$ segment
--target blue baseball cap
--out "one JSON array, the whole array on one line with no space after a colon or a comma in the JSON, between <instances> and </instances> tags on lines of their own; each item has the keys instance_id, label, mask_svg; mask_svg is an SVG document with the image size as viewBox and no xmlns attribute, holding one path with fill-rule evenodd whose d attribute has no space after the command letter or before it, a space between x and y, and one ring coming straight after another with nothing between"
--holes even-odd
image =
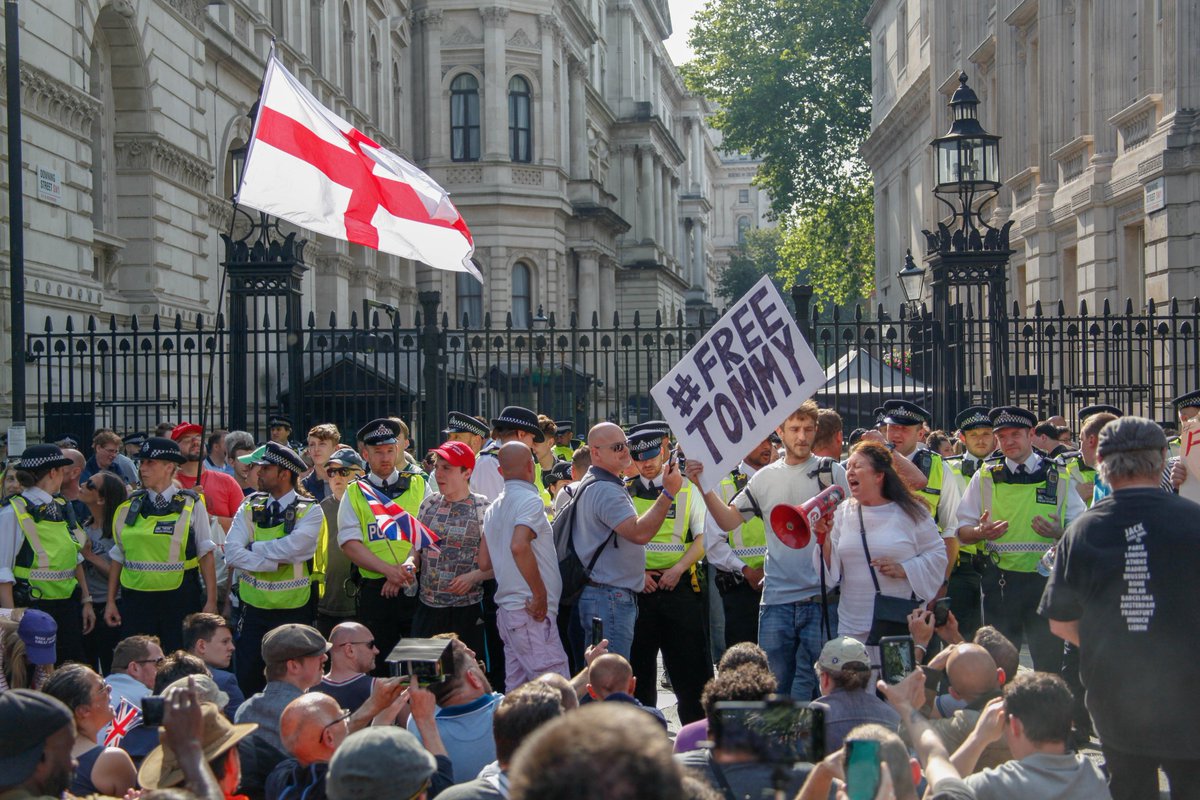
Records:
<instances>
[{"instance_id":1,"label":"blue baseball cap","mask_svg":"<svg viewBox=\"0 0 1200 800\"><path fill-rule=\"evenodd\" d=\"M37 609L27 609L19 622L18 634L25 646L26 656L29 662L36 665L54 664L56 660L56 645L57 623L49 614Z\"/></svg>"}]
</instances>

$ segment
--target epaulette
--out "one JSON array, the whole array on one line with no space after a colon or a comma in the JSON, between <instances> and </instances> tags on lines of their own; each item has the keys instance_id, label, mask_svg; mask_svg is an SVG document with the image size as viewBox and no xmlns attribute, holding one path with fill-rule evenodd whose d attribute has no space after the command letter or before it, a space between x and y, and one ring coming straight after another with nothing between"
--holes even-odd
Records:
<instances>
[{"instance_id":1,"label":"epaulette","mask_svg":"<svg viewBox=\"0 0 1200 800\"><path fill-rule=\"evenodd\" d=\"M18 495L14 494L0 498L0 508L6 507L10 505L12 499Z\"/></svg>"},{"instance_id":2,"label":"epaulette","mask_svg":"<svg viewBox=\"0 0 1200 800\"><path fill-rule=\"evenodd\" d=\"M193 500L197 502L201 500L203 494L192 489L179 489L176 494Z\"/></svg>"},{"instance_id":3,"label":"epaulette","mask_svg":"<svg viewBox=\"0 0 1200 800\"><path fill-rule=\"evenodd\" d=\"M944 463L958 463L963 461L964 457L962 454L947 457L943 456L942 458Z\"/></svg>"},{"instance_id":4,"label":"epaulette","mask_svg":"<svg viewBox=\"0 0 1200 800\"><path fill-rule=\"evenodd\" d=\"M143 497L147 495L148 491L144 488L137 488L130 493L127 498L127 501L131 501L137 498Z\"/></svg>"}]
</instances>

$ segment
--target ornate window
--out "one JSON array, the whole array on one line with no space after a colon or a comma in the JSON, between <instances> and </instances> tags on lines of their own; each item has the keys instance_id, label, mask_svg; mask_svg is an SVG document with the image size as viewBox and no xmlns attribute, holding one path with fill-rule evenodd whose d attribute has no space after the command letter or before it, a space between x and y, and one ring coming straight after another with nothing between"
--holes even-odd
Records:
<instances>
[{"instance_id":1,"label":"ornate window","mask_svg":"<svg viewBox=\"0 0 1200 800\"><path fill-rule=\"evenodd\" d=\"M455 323L462 323L465 316L467 327L480 327L483 323L483 308L482 285L474 276L464 272L459 272L456 278L456 290L458 302L458 317Z\"/></svg>"},{"instance_id":2,"label":"ornate window","mask_svg":"<svg viewBox=\"0 0 1200 800\"><path fill-rule=\"evenodd\" d=\"M355 35L352 25L351 9L349 3L344 3L342 10L342 86L347 101L353 102L353 84L354 80L353 57L353 43Z\"/></svg>"},{"instance_id":3,"label":"ornate window","mask_svg":"<svg viewBox=\"0 0 1200 800\"><path fill-rule=\"evenodd\" d=\"M380 97L380 71L381 67L376 38L373 34L370 38L368 47L369 110L373 123L382 127L382 121L380 115L381 104Z\"/></svg>"},{"instance_id":4,"label":"ornate window","mask_svg":"<svg viewBox=\"0 0 1200 800\"><path fill-rule=\"evenodd\" d=\"M480 159L480 110L478 81L472 74L461 74L451 82L451 158L455 161L476 161Z\"/></svg>"},{"instance_id":5,"label":"ornate window","mask_svg":"<svg viewBox=\"0 0 1200 800\"><path fill-rule=\"evenodd\" d=\"M745 241L747 232L751 227L751 222L749 217L743 216L738 218L737 223L737 240L739 244L743 244Z\"/></svg>"},{"instance_id":6,"label":"ornate window","mask_svg":"<svg viewBox=\"0 0 1200 800\"><path fill-rule=\"evenodd\" d=\"M322 19L323 0L311 0L309 8L309 56L314 69L318 74L323 71L323 42Z\"/></svg>"},{"instance_id":7,"label":"ornate window","mask_svg":"<svg viewBox=\"0 0 1200 800\"><path fill-rule=\"evenodd\" d=\"M531 94L529 82L521 76L514 76L509 83L508 105L509 109L510 155L511 161L527 163L532 162L532 139Z\"/></svg>"},{"instance_id":8,"label":"ornate window","mask_svg":"<svg viewBox=\"0 0 1200 800\"><path fill-rule=\"evenodd\" d=\"M531 319L532 296L530 267L523 262L518 262L513 266L512 277L512 319L514 327L524 328L529 326Z\"/></svg>"}]
</instances>

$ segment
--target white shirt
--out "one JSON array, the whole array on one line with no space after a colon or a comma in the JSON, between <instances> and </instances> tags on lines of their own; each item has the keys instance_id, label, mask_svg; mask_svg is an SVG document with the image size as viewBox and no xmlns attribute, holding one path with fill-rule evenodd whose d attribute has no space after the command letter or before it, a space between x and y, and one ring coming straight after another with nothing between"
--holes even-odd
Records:
<instances>
[{"instance_id":1,"label":"white shirt","mask_svg":"<svg viewBox=\"0 0 1200 800\"><path fill-rule=\"evenodd\" d=\"M15 576L12 570L17 556L24 542L24 535L20 529L15 510L7 504L0 512L0 583L15 583ZM54 498L50 494L35 486L25 489L21 493L31 507L43 505L52 502ZM82 563L83 557L79 553L76 563Z\"/></svg>"},{"instance_id":2,"label":"white shirt","mask_svg":"<svg viewBox=\"0 0 1200 800\"><path fill-rule=\"evenodd\" d=\"M362 526L352 504L343 498L343 502L339 502L337 521L337 540L339 547L349 541L363 541ZM369 473L366 478L373 486L381 488L386 484L394 484L401 476L400 470L394 469L386 480L373 473ZM427 477L424 482L425 489L422 500L432 494L431 482ZM409 512L416 516L416 512Z\"/></svg>"},{"instance_id":3,"label":"white shirt","mask_svg":"<svg viewBox=\"0 0 1200 800\"><path fill-rule=\"evenodd\" d=\"M469 486L471 492L483 495L493 502L505 488L505 481L499 470L498 458L493 454L478 457L470 479Z\"/></svg>"},{"instance_id":4,"label":"white shirt","mask_svg":"<svg viewBox=\"0 0 1200 800\"><path fill-rule=\"evenodd\" d=\"M942 584L947 564L947 555L932 516L923 513L921 521L915 521L896 503L890 502L877 506L862 506L851 497L837 508L831 533L831 562L827 572L827 581L831 586L841 581L842 592L839 608L839 634L859 638L870 632L873 616L875 588L863 545L858 512L861 506L871 559L891 558L903 565L907 578L891 578L876 569L875 575L883 595L908 598L913 594L925 602L933 598ZM820 558L819 550L814 547L814 560Z\"/></svg>"},{"instance_id":5,"label":"white shirt","mask_svg":"<svg viewBox=\"0 0 1200 800\"><path fill-rule=\"evenodd\" d=\"M744 563L733 553L728 541L729 533L724 530L709 516L706 521L703 533L706 559L709 563L723 570L740 574ZM758 471L744 462L739 463L737 471L742 474L751 477ZM733 498L723 498L727 502Z\"/></svg>"},{"instance_id":6,"label":"white shirt","mask_svg":"<svg viewBox=\"0 0 1200 800\"><path fill-rule=\"evenodd\" d=\"M551 527L545 515L542 500L533 484L518 480L506 480L503 485L503 490L484 512L483 528L497 583L495 601L499 607L514 611L523 609L526 602L534 597L532 591L517 566L511 549L516 525L528 526L535 533L531 545L546 592L548 614L557 615L561 586L557 555Z\"/></svg>"},{"instance_id":7,"label":"white shirt","mask_svg":"<svg viewBox=\"0 0 1200 800\"><path fill-rule=\"evenodd\" d=\"M201 497L194 505L191 522L191 535L195 543L197 559L215 550L216 546L212 540L208 512ZM114 562L124 564L124 554L120 544L115 541L108 554ZM173 484L162 492L161 497L168 502L180 489ZM154 503L160 495L147 489L145 493L144 503Z\"/></svg>"},{"instance_id":8,"label":"white shirt","mask_svg":"<svg viewBox=\"0 0 1200 800\"><path fill-rule=\"evenodd\" d=\"M949 538L954 537L957 529L956 525L958 508L962 499L963 487L958 477L943 459L942 482L937 509L936 520L943 538ZM929 450L925 444L919 444L908 458L912 461L920 450Z\"/></svg>"},{"instance_id":9,"label":"white shirt","mask_svg":"<svg viewBox=\"0 0 1200 800\"><path fill-rule=\"evenodd\" d=\"M297 519L291 532L274 540L254 542L252 550L248 546L252 539L252 520L248 515L251 504L248 500L241 504L232 521L225 543L225 560L229 567L252 572L271 572L283 564L293 564L311 559L315 553L319 537L324 524L324 514L322 508L314 501L304 516ZM272 502L278 502L281 509L286 510L298 497L293 489L281 497L268 500L267 507Z\"/></svg>"},{"instance_id":10,"label":"white shirt","mask_svg":"<svg viewBox=\"0 0 1200 800\"><path fill-rule=\"evenodd\" d=\"M963 495L959 508L957 523L958 528L966 526L972 527L978 525L982 511L979 484L983 466L973 475ZM1064 530L1068 523L1084 513L1087 509L1072 480L1068 480L1059 490L1067 492L1066 519L1059 522ZM1027 472L1036 472L1044 459L1035 451L1023 462ZM1012 459L1005 457L1005 464L1011 472L1016 472L1020 464Z\"/></svg>"}]
</instances>

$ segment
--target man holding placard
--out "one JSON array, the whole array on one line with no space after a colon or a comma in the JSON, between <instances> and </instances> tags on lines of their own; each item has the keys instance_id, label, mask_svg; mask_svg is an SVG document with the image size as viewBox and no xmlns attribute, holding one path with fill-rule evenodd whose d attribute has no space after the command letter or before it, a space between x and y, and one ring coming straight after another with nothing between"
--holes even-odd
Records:
<instances>
[{"instance_id":1,"label":"man holding placard","mask_svg":"<svg viewBox=\"0 0 1200 800\"><path fill-rule=\"evenodd\" d=\"M759 643L767 653L769 664L778 682L780 692L803 702L813 699L817 684L812 664L817 663L824 643L836 633L836 612L823 606L821 577L817 572L811 549L816 546L815 539L802 549L791 549L776 536L769 523L771 512L777 505L799 505L835 483L850 493L844 469L832 459L814 456L811 449L816 430L818 408L816 402L807 399L776 429L785 450L784 457L765 466L752 476L743 490L726 505L714 490L705 492L704 499L712 521L728 532L755 517L766 521L767 552L764 567L762 602L759 615ZM689 460L686 473L693 485L702 486L703 463Z\"/></svg>"}]
</instances>

